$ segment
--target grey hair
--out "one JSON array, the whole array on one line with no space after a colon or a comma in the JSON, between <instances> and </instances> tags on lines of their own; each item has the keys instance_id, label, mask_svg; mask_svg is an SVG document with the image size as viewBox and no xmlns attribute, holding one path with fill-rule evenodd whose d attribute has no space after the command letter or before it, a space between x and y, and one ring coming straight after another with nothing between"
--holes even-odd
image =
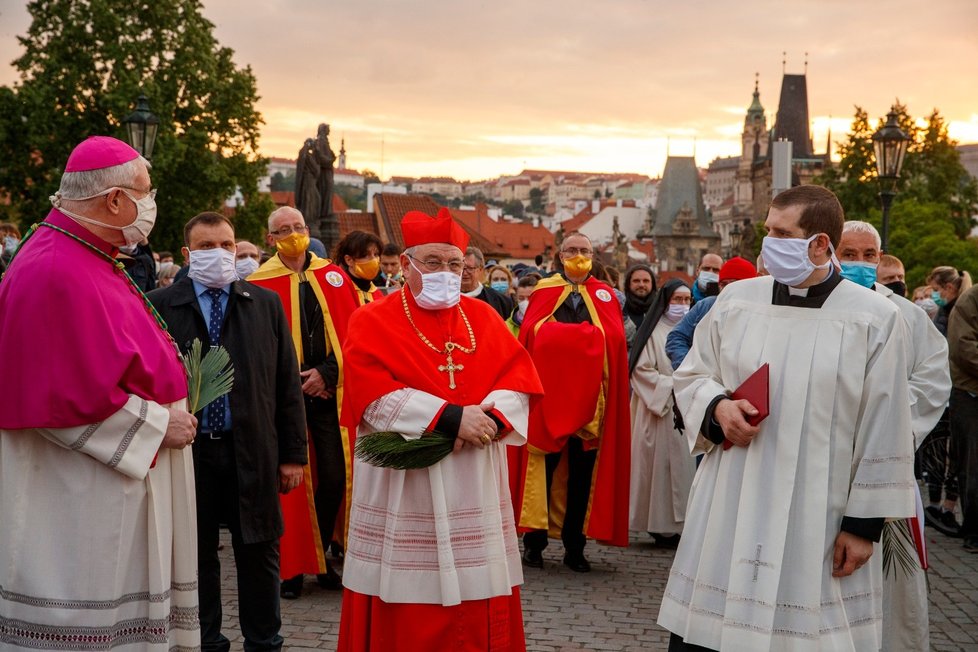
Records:
<instances>
[{"instance_id":1,"label":"grey hair","mask_svg":"<svg viewBox=\"0 0 978 652\"><path fill-rule=\"evenodd\" d=\"M282 206L274 210L269 214L267 226L269 232L272 232L272 225L274 220L280 213L293 212L297 214L305 221L304 217L298 209L288 206Z\"/></svg>"},{"instance_id":2,"label":"grey hair","mask_svg":"<svg viewBox=\"0 0 978 652\"><path fill-rule=\"evenodd\" d=\"M416 245L405 249L401 253L407 256L412 257L413 257L417 250L420 245Z\"/></svg>"},{"instance_id":3,"label":"grey hair","mask_svg":"<svg viewBox=\"0 0 978 652\"><path fill-rule=\"evenodd\" d=\"M64 200L79 200L91 197L111 188L121 187L130 188L136 176L140 170L139 163L144 164L148 170L151 166L149 161L140 155L139 157L122 164L101 169L64 173L61 178L58 194Z\"/></svg>"},{"instance_id":4,"label":"grey hair","mask_svg":"<svg viewBox=\"0 0 978 652\"><path fill-rule=\"evenodd\" d=\"M879 233L873 225L864 221L850 220L843 223L842 233L859 233L873 235L877 250L881 250L881 238Z\"/></svg>"},{"instance_id":5,"label":"grey hair","mask_svg":"<svg viewBox=\"0 0 978 652\"><path fill-rule=\"evenodd\" d=\"M480 268L485 266L485 261L483 253L479 248L473 246L469 246L465 251L465 257L474 256L478 262Z\"/></svg>"}]
</instances>

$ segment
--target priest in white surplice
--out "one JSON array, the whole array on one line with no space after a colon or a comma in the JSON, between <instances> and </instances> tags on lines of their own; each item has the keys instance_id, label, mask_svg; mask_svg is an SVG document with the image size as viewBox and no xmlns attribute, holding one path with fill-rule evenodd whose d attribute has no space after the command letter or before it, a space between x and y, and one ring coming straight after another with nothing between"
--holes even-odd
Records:
<instances>
[{"instance_id":1,"label":"priest in white surplice","mask_svg":"<svg viewBox=\"0 0 978 652\"><path fill-rule=\"evenodd\" d=\"M456 437L454 452L426 468L405 470L377 467L356 458L353 473L353 496L343 578L345 588L338 648L344 652L433 650L519 652L525 649L519 594L522 572L509 487L506 448L525 444L530 395L543 394L539 378L526 350L513 338L496 312L487 303L460 295L460 279L468 236L445 208L436 219L417 211L406 214L401 225L407 248L400 258L406 281L401 291L358 309L351 318L343 354L346 395L341 420L365 438L381 430L401 433L405 439L417 439L432 430Z\"/></svg>"},{"instance_id":2,"label":"priest in white surplice","mask_svg":"<svg viewBox=\"0 0 978 652\"><path fill-rule=\"evenodd\" d=\"M134 245L148 237L156 212L147 165L134 149L113 138L93 137L76 147L67 161L53 210L20 247L0 286L0 649L121 650L189 650L199 648L194 480L190 447L197 420L184 410L188 386L177 351L148 302L114 259L120 246Z\"/></svg>"},{"instance_id":3,"label":"priest in white surplice","mask_svg":"<svg viewBox=\"0 0 978 652\"><path fill-rule=\"evenodd\" d=\"M725 290L696 331L692 350L674 376L674 386L694 452L707 452L694 479L684 533L668 582L657 622L674 633L670 650L812 650L853 651L878 650L881 645L881 574L879 564L868 564L886 518L905 518L914 514L913 442L897 434L911 431L907 366L906 324L890 300L841 279L831 260L843 228L843 210L832 192L816 186L799 186L779 194L770 205L762 254L770 277L741 281ZM726 397L763 363L770 363L770 415L755 428L743 416L757 414L749 402ZM734 445L725 451L721 445L726 437Z\"/></svg>"},{"instance_id":4,"label":"priest in white surplice","mask_svg":"<svg viewBox=\"0 0 978 652\"><path fill-rule=\"evenodd\" d=\"M863 221L846 221L838 253L844 277L886 297L898 307L908 328L908 377L913 431L905 434L913 439L915 450L937 424L946 407L951 390L947 342L923 310L876 280L876 269L881 257L881 239L875 227ZM923 521L922 504L918 502L919 510L918 519L900 520L887 523L884 533L895 545L906 548L907 558L915 560L909 567L895 562L884 568L883 603L883 651L888 652L907 650L922 652L929 650L929 628L926 574L918 560L919 554L914 549L912 533L916 531L921 542Z\"/></svg>"}]
</instances>

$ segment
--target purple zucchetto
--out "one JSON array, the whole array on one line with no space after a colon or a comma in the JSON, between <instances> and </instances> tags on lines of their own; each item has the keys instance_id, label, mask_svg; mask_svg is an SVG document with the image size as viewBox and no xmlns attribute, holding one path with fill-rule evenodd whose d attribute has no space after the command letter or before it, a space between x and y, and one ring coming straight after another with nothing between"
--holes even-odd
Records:
<instances>
[{"instance_id":1,"label":"purple zucchetto","mask_svg":"<svg viewBox=\"0 0 978 652\"><path fill-rule=\"evenodd\" d=\"M104 136L92 136L76 146L69 157L64 172L66 173L79 172L109 168L129 162L139 157L139 153L129 145L115 138Z\"/></svg>"}]
</instances>

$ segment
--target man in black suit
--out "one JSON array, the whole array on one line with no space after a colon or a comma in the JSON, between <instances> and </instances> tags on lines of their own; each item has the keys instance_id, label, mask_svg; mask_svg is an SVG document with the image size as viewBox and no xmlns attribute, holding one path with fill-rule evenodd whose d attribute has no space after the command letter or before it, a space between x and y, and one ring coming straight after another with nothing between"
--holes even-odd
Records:
<instances>
[{"instance_id":1,"label":"man in black suit","mask_svg":"<svg viewBox=\"0 0 978 652\"><path fill-rule=\"evenodd\" d=\"M482 251L475 247L470 246L465 250L464 265L461 280L461 292L470 297L478 299L487 303L505 320L511 316L514 306L512 299L508 296L484 285L485 263Z\"/></svg>"},{"instance_id":2,"label":"man in black suit","mask_svg":"<svg viewBox=\"0 0 978 652\"><path fill-rule=\"evenodd\" d=\"M230 642L221 632L220 562L218 556L219 524L226 523L230 529L237 571L240 624L247 650L281 650L282 644L279 598L279 540L284 530L278 495L299 486L307 458L305 415L297 359L281 301L274 293L237 278L235 270L235 242L233 226L223 215L207 212L192 218L186 226L184 255L189 261L189 275L171 286L150 293L149 298L162 315L182 352L186 353L196 338L207 348L220 345L228 351L235 372L231 394L200 408L198 430L193 449L196 478L200 615L202 650L229 650Z\"/></svg>"}]
</instances>

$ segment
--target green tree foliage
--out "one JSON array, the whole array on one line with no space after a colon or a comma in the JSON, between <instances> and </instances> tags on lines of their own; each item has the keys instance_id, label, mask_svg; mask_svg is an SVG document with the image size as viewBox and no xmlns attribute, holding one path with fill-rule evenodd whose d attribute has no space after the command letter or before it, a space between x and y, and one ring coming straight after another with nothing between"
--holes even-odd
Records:
<instances>
[{"instance_id":1,"label":"green tree foliage","mask_svg":"<svg viewBox=\"0 0 978 652\"><path fill-rule=\"evenodd\" d=\"M895 108L900 126L911 138L901 174L896 187L897 194L890 212L890 231L889 252L904 261L908 286L921 285L931 269L940 265L951 265L974 272L978 270L978 244L968 237L974 225L973 215L978 214L978 185L961 164L955 142L949 138L945 121L936 108L927 118L927 127L919 128L905 106L897 104ZM840 147L841 160L816 180L837 193L849 219L863 219L881 228L879 192L871 135L886 122L882 117L872 126L864 109L857 107L851 132Z\"/></svg>"},{"instance_id":2,"label":"green tree foliage","mask_svg":"<svg viewBox=\"0 0 978 652\"><path fill-rule=\"evenodd\" d=\"M846 210L848 215L865 215L873 208L879 206L872 138L875 129L870 125L868 115L862 108L857 107L848 140L839 144L840 161L825 171L817 183L833 190Z\"/></svg>"},{"instance_id":3,"label":"green tree foliage","mask_svg":"<svg viewBox=\"0 0 978 652\"><path fill-rule=\"evenodd\" d=\"M182 244L182 225L197 212L216 209L239 188L247 200L256 198L257 179L265 172L267 161L257 156L258 131L263 119L255 109L257 84L250 67L238 68L232 60L233 51L216 43L212 23L203 17L199 0L160 0L156 2L125 2L121 0L33 0L27 4L32 22L26 34L18 38L25 51L14 63L21 76L12 88L0 87L0 187L12 197L8 213L25 224L43 218L49 207L47 197L55 191L70 150L86 136L101 134L125 138L121 120L132 111L136 97L142 92L149 98L151 109L161 120L153 158L152 179L158 190L159 217L152 238L155 248L173 249Z\"/></svg>"},{"instance_id":4,"label":"green tree foliage","mask_svg":"<svg viewBox=\"0 0 978 652\"><path fill-rule=\"evenodd\" d=\"M343 184L337 184L334 188L334 193L342 197L348 207L352 210L365 210L366 204L366 188L362 189L357 187Z\"/></svg>"},{"instance_id":5,"label":"green tree foliage","mask_svg":"<svg viewBox=\"0 0 978 652\"><path fill-rule=\"evenodd\" d=\"M529 192L529 211L536 213L542 213L545 209L545 203L542 189L538 188L532 188Z\"/></svg>"},{"instance_id":6,"label":"green tree foliage","mask_svg":"<svg viewBox=\"0 0 978 652\"><path fill-rule=\"evenodd\" d=\"M270 178L270 190L275 191L279 191L294 192L296 183L295 172L290 170L287 174L283 175L282 172L277 172Z\"/></svg>"}]
</instances>

